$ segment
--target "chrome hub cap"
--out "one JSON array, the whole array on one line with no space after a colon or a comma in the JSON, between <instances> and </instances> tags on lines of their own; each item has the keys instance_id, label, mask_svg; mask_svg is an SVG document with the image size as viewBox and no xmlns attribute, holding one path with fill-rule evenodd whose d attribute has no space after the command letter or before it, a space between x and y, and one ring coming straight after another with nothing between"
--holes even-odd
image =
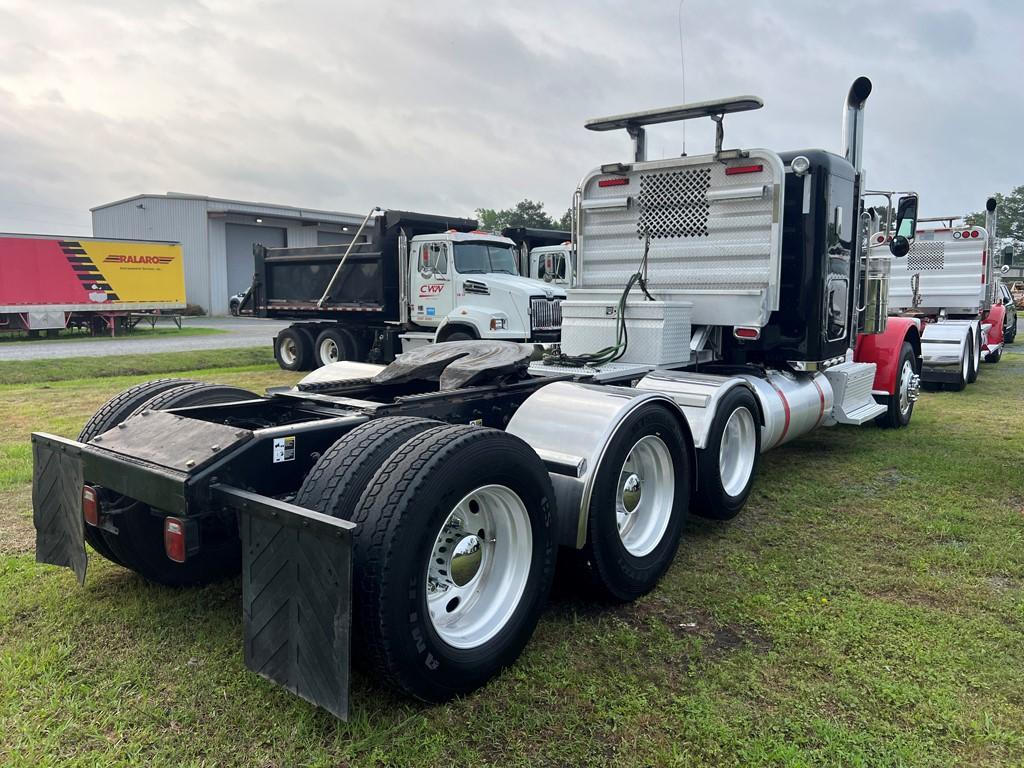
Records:
<instances>
[{"instance_id":1,"label":"chrome hub cap","mask_svg":"<svg viewBox=\"0 0 1024 768\"><path fill-rule=\"evenodd\" d=\"M325 339L320 346L320 357L324 364L338 362L340 358L340 354L337 343L332 339Z\"/></svg>"},{"instance_id":2,"label":"chrome hub cap","mask_svg":"<svg viewBox=\"0 0 1024 768\"><path fill-rule=\"evenodd\" d=\"M751 476L756 458L756 428L753 416L746 407L739 407L730 414L721 438L719 456L719 470L723 489L727 495L734 497L740 495L748 483Z\"/></svg>"},{"instance_id":3,"label":"chrome hub cap","mask_svg":"<svg viewBox=\"0 0 1024 768\"><path fill-rule=\"evenodd\" d=\"M453 647L466 649L478 647L491 639L506 625L518 606L526 586L532 559L532 530L526 507L518 495L506 486L490 485L478 488L464 497L449 514L436 537L426 569L426 604L432 626L442 640Z\"/></svg>"},{"instance_id":4,"label":"chrome hub cap","mask_svg":"<svg viewBox=\"0 0 1024 768\"><path fill-rule=\"evenodd\" d=\"M279 347L282 360L289 365L295 364L298 359L298 346L293 338L286 338Z\"/></svg>"},{"instance_id":5,"label":"chrome hub cap","mask_svg":"<svg viewBox=\"0 0 1024 768\"><path fill-rule=\"evenodd\" d=\"M912 404L918 399L920 386L920 377L914 373L913 367L909 360L904 362L900 375L899 405L901 414L906 415L909 411Z\"/></svg>"},{"instance_id":6,"label":"chrome hub cap","mask_svg":"<svg viewBox=\"0 0 1024 768\"><path fill-rule=\"evenodd\" d=\"M620 471L616 503L616 522L619 535L626 550L635 557L642 557L654 550L661 541L671 519L674 497L674 478L672 460L667 445L656 435L649 435L640 439L630 451Z\"/></svg>"}]
</instances>

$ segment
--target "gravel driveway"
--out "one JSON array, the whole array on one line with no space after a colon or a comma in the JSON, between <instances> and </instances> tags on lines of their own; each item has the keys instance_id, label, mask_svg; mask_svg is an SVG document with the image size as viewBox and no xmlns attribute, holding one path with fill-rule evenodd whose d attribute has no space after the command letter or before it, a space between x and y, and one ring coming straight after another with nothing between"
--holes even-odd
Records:
<instances>
[{"instance_id":1,"label":"gravel driveway","mask_svg":"<svg viewBox=\"0 0 1024 768\"><path fill-rule=\"evenodd\" d=\"M90 340L84 341L54 341L22 342L0 345L0 361L48 359L75 357L113 356L154 352L170 352L209 349L225 349L264 346L270 349L273 337L290 323L275 320L229 317L201 318L183 318L183 327L214 328L227 332L208 336L184 336L177 338L172 335L148 338L134 338L127 336L107 341ZM166 327L173 327L168 321L160 324Z\"/></svg>"}]
</instances>

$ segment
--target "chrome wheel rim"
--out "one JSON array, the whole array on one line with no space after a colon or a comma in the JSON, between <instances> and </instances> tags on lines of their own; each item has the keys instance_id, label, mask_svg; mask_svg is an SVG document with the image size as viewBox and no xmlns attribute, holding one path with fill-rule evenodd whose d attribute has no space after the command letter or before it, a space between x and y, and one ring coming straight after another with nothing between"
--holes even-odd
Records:
<instances>
[{"instance_id":1,"label":"chrome wheel rim","mask_svg":"<svg viewBox=\"0 0 1024 768\"><path fill-rule=\"evenodd\" d=\"M756 456L756 436L754 419L749 409L741 406L732 412L725 426L720 443L719 460L719 471L723 489L728 496L734 497L740 495L748 483L752 473Z\"/></svg>"},{"instance_id":2,"label":"chrome wheel rim","mask_svg":"<svg viewBox=\"0 0 1024 768\"><path fill-rule=\"evenodd\" d=\"M619 535L625 550L635 557L642 557L653 551L661 541L668 527L672 514L674 498L674 475L671 455L665 442L657 435L646 435L636 442L627 456L620 471L616 502L616 522Z\"/></svg>"},{"instance_id":3,"label":"chrome wheel rim","mask_svg":"<svg viewBox=\"0 0 1024 768\"><path fill-rule=\"evenodd\" d=\"M319 351L321 360L325 363L333 363L340 361L340 352L337 343L332 339L326 339L321 342Z\"/></svg>"},{"instance_id":4,"label":"chrome wheel rim","mask_svg":"<svg viewBox=\"0 0 1024 768\"><path fill-rule=\"evenodd\" d=\"M475 489L457 503L442 525L435 539L426 568L426 600L429 619L440 639L452 647L463 649L476 648L488 642L506 626L518 607L526 586L532 562L532 529L525 504L515 492L503 485L487 485Z\"/></svg>"},{"instance_id":5,"label":"chrome wheel rim","mask_svg":"<svg viewBox=\"0 0 1024 768\"><path fill-rule=\"evenodd\" d=\"M964 352L962 363L962 378L964 382L967 382L969 377L969 365L972 355L972 351L969 346Z\"/></svg>"},{"instance_id":6,"label":"chrome wheel rim","mask_svg":"<svg viewBox=\"0 0 1024 768\"><path fill-rule=\"evenodd\" d=\"M911 390L914 383L913 381L914 373L913 366L909 360L905 360L900 375L899 407L901 415L907 415L915 398L911 398Z\"/></svg>"},{"instance_id":7,"label":"chrome wheel rim","mask_svg":"<svg viewBox=\"0 0 1024 768\"><path fill-rule=\"evenodd\" d=\"M298 346L296 342L293 338L285 338L279 346L281 357L284 363L288 365L293 365L297 362L299 355Z\"/></svg>"}]
</instances>

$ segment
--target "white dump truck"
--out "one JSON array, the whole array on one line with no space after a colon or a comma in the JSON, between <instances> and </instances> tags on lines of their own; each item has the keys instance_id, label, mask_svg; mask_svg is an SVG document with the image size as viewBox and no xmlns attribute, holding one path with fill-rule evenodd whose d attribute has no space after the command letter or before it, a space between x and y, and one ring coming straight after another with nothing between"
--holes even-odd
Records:
<instances>
[{"instance_id":1,"label":"white dump truck","mask_svg":"<svg viewBox=\"0 0 1024 768\"><path fill-rule=\"evenodd\" d=\"M261 396L229 387L164 379L131 388L97 411L77 440L34 433L34 504L38 561L71 567L84 581L87 543L99 554L161 584L190 585L241 573L245 663L250 669L343 718L348 716L351 661L412 697L438 702L479 688L520 655L541 616L559 552L573 551L572 566L609 599L629 602L655 588L677 553L688 511L723 520L739 513L756 479L760 454L821 426L908 423L916 395L919 341L913 320L886 317L888 255L905 256L915 231L916 197L899 201L899 218L910 235L893 237L888 254L868 254L868 221L861 202L863 109L872 84L859 77L846 98L845 156L818 150L723 149L721 121L727 113L760 108L759 98L741 97L589 121L590 130L626 129L635 140L632 158L600 164L584 176L576 196L577 285L566 299L562 346L535 360L534 346L502 340L465 340L416 348L385 366L346 361L326 365L295 386L276 388ZM699 117L717 122L718 140L712 154L648 160L643 153L646 125ZM492 280L491 275L454 271L450 252L464 240L446 239L452 280ZM425 265L443 271L428 247Z\"/></svg>"},{"instance_id":2,"label":"white dump truck","mask_svg":"<svg viewBox=\"0 0 1024 768\"><path fill-rule=\"evenodd\" d=\"M566 294L559 286L519 276L517 245L507 237L476 229L477 221L373 208L348 244L290 248L255 247L256 273L252 287L239 303L241 313L296 321L275 337L274 348L279 365L288 370L306 370L339 360L389 362L399 353L435 342L478 339L549 343L559 340L560 302Z\"/></svg>"}]
</instances>

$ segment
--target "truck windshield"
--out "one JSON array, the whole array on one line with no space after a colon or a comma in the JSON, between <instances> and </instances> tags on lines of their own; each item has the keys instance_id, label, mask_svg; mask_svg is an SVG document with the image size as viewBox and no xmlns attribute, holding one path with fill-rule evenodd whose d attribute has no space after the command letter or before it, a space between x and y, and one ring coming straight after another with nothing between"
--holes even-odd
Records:
<instances>
[{"instance_id":1,"label":"truck windshield","mask_svg":"<svg viewBox=\"0 0 1024 768\"><path fill-rule=\"evenodd\" d=\"M461 274L474 274L493 273L518 274L515 255L512 247L504 244L479 242L454 243L454 256L456 271Z\"/></svg>"}]
</instances>

